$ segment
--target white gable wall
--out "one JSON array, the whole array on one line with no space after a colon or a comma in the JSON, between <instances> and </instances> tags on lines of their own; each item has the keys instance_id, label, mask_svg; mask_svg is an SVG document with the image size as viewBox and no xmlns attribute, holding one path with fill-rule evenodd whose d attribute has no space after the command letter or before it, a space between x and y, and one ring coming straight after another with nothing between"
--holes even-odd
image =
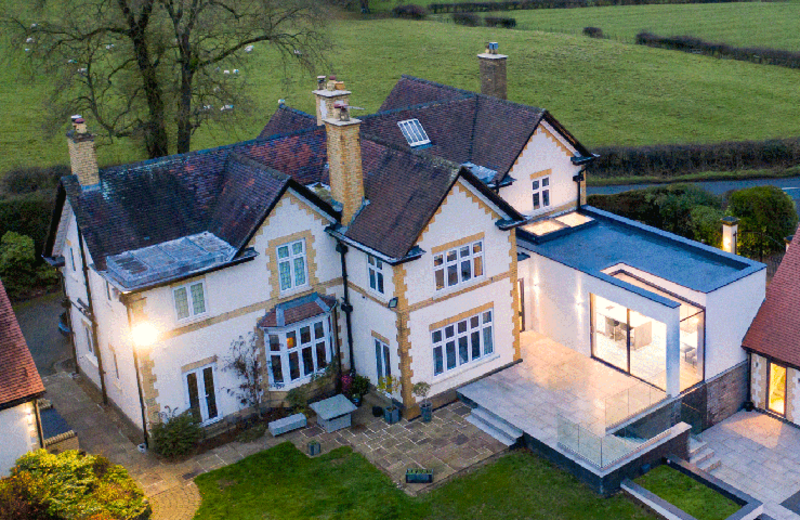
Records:
<instances>
[{"instance_id":1,"label":"white gable wall","mask_svg":"<svg viewBox=\"0 0 800 520\"><path fill-rule=\"evenodd\" d=\"M0 477L8 476L17 459L26 453L39 448L34 415L34 407L30 401L16 406L0 411L0 438L2 442L0 446Z\"/></svg>"},{"instance_id":2,"label":"white gable wall","mask_svg":"<svg viewBox=\"0 0 800 520\"><path fill-rule=\"evenodd\" d=\"M500 195L517 210L524 215L532 216L577 205L577 184L571 179L580 172L581 167L571 164L570 157L576 154L576 150L557 132L549 125L543 121L536 130L508 174L516 180L509 186L500 189ZM540 178L545 170L550 170L550 206L533 212L532 178Z\"/></svg>"}]
</instances>

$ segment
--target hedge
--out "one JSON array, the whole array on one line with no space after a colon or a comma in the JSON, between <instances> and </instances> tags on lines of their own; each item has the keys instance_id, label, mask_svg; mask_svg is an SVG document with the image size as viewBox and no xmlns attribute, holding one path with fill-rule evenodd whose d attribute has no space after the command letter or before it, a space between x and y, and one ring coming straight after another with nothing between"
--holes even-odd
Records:
<instances>
[{"instance_id":1,"label":"hedge","mask_svg":"<svg viewBox=\"0 0 800 520\"><path fill-rule=\"evenodd\" d=\"M515 18L503 17L491 17L487 16L485 19L485 24L489 27L497 27L511 29L515 27L517 22Z\"/></svg>"},{"instance_id":2,"label":"hedge","mask_svg":"<svg viewBox=\"0 0 800 520\"><path fill-rule=\"evenodd\" d=\"M422 6L412 4L396 6L392 11L393 16L400 18L404 18L411 19L420 20L424 19L427 14L425 10Z\"/></svg>"},{"instance_id":3,"label":"hedge","mask_svg":"<svg viewBox=\"0 0 800 520\"><path fill-rule=\"evenodd\" d=\"M646 32L640 32L636 37L637 44L710 56L718 58L727 58L742 61L793 68L800 68L800 52L758 47L735 47L721 43L708 42L701 39L689 36L675 36L665 37Z\"/></svg>"},{"instance_id":4,"label":"hedge","mask_svg":"<svg viewBox=\"0 0 800 520\"><path fill-rule=\"evenodd\" d=\"M437 3L428 5L428 10L434 14L447 13L465 13L499 11L562 8L594 7L609 6L661 4L723 3L740 2L754 0L509 0L507 1L473 2L453 3Z\"/></svg>"},{"instance_id":5,"label":"hedge","mask_svg":"<svg viewBox=\"0 0 800 520\"><path fill-rule=\"evenodd\" d=\"M783 169L800 164L800 138L789 138L761 141L726 142L711 144L690 144L660 145L637 147L599 147L591 150L601 156L587 167L587 172L597 178L650 176L668 178L676 176L709 171L732 171L746 169Z\"/></svg>"}]
</instances>

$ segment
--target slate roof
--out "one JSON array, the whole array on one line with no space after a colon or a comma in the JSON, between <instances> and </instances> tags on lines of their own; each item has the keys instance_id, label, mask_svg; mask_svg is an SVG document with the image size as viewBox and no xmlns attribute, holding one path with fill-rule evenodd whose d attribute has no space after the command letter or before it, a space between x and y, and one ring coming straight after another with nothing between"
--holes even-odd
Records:
<instances>
[{"instance_id":1,"label":"slate roof","mask_svg":"<svg viewBox=\"0 0 800 520\"><path fill-rule=\"evenodd\" d=\"M259 137L264 138L275 135L288 133L311 128L316 126L316 116L312 115L306 113L290 107L284 104L280 104L278 108L260 134Z\"/></svg>"},{"instance_id":2,"label":"slate roof","mask_svg":"<svg viewBox=\"0 0 800 520\"><path fill-rule=\"evenodd\" d=\"M312 317L327 313L335 306L336 300L335 296L320 295L316 292L311 294L285 302L279 303L263 317L258 322L258 327L282 327L303 321Z\"/></svg>"},{"instance_id":3,"label":"slate roof","mask_svg":"<svg viewBox=\"0 0 800 520\"><path fill-rule=\"evenodd\" d=\"M380 107L379 112L387 111L435 102L451 101L459 99L474 97L475 93L406 75L402 75Z\"/></svg>"},{"instance_id":4,"label":"slate roof","mask_svg":"<svg viewBox=\"0 0 800 520\"><path fill-rule=\"evenodd\" d=\"M794 367L800 367L800 230L795 235L774 277L766 289L766 297L742 342L745 348Z\"/></svg>"},{"instance_id":5,"label":"slate roof","mask_svg":"<svg viewBox=\"0 0 800 520\"><path fill-rule=\"evenodd\" d=\"M45 389L18 323L5 289L0 280L0 410L11 407L39 396Z\"/></svg>"}]
</instances>

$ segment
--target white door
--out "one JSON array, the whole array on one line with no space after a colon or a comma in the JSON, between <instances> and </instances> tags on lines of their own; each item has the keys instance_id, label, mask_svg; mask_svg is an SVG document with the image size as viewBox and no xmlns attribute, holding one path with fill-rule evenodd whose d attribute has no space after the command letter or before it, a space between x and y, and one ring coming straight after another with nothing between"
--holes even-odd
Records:
<instances>
[{"instance_id":1,"label":"white door","mask_svg":"<svg viewBox=\"0 0 800 520\"><path fill-rule=\"evenodd\" d=\"M186 398L189 407L202 424L207 424L219 419L219 414L217 406L217 400L213 365L210 365L184 373L184 378Z\"/></svg>"}]
</instances>

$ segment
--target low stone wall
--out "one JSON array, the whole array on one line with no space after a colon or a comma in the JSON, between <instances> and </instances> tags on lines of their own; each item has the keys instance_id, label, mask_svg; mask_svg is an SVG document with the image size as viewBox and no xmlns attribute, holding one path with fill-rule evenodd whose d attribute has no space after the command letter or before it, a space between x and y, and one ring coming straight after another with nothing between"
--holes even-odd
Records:
<instances>
[{"instance_id":1,"label":"low stone wall","mask_svg":"<svg viewBox=\"0 0 800 520\"><path fill-rule=\"evenodd\" d=\"M79 443L77 435L74 431L70 430L69 432L63 433L53 437L44 440L45 448L49 453L58 454L70 450L79 450Z\"/></svg>"}]
</instances>

